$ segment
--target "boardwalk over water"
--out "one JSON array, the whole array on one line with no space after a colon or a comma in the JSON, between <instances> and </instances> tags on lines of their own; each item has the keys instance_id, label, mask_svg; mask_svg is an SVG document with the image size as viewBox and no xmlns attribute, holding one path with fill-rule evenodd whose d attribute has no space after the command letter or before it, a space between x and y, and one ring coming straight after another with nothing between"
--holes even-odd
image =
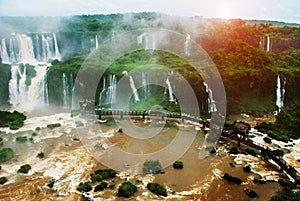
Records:
<instances>
[{"instance_id":1,"label":"boardwalk over water","mask_svg":"<svg viewBox=\"0 0 300 201\"><path fill-rule=\"evenodd\" d=\"M158 117L162 119L160 120L164 120L167 118L174 118L179 119L183 122L186 120L198 123L203 125L203 128L209 128L211 122L207 121L203 121L201 118L189 115L190 114L173 113L154 111L131 111L100 109L95 109L95 112L99 119L102 119L103 116L119 116L121 120L126 116L138 116L143 118L141 119L145 119L148 117ZM243 136L244 135L239 135L240 137L231 133L227 133L223 132L221 136L229 139L237 141L238 143L242 143L257 150L261 152L261 154L265 159L267 158L271 159L279 166L281 171L285 171L289 175L295 180L295 184L300 184L300 174L291 166L284 160L280 157L275 155L270 148L262 144L253 141L247 137Z\"/></svg>"}]
</instances>

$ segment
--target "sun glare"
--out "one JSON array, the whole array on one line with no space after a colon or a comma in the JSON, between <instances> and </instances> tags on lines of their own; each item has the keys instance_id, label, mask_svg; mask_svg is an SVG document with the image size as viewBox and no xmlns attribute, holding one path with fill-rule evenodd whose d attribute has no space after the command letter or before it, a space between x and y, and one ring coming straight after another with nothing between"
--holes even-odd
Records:
<instances>
[{"instance_id":1,"label":"sun glare","mask_svg":"<svg viewBox=\"0 0 300 201\"><path fill-rule=\"evenodd\" d=\"M228 5L222 5L224 6L220 6L219 12L219 16L220 18L224 18L228 19L230 18L234 18L234 10Z\"/></svg>"}]
</instances>

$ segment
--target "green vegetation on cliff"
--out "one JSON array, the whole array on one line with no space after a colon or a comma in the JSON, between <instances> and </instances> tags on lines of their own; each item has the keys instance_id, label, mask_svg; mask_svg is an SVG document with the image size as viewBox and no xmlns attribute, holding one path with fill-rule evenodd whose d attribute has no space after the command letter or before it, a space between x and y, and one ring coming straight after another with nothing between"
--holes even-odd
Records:
<instances>
[{"instance_id":1,"label":"green vegetation on cliff","mask_svg":"<svg viewBox=\"0 0 300 201\"><path fill-rule=\"evenodd\" d=\"M282 110L278 115L276 119L275 123L265 123L265 122L260 124L255 127L259 131L265 133L267 133L269 137L282 141L287 142L290 138L294 139L298 139L300 136L299 132L300 128L300 112L299 108L300 104L296 103L292 105L287 107L282 108Z\"/></svg>"},{"instance_id":2,"label":"green vegetation on cliff","mask_svg":"<svg viewBox=\"0 0 300 201\"><path fill-rule=\"evenodd\" d=\"M23 114L16 111L12 112L13 113L6 111L0 111L0 127L8 127L13 130L15 130L23 126L24 122L26 118L27 117Z\"/></svg>"}]
</instances>

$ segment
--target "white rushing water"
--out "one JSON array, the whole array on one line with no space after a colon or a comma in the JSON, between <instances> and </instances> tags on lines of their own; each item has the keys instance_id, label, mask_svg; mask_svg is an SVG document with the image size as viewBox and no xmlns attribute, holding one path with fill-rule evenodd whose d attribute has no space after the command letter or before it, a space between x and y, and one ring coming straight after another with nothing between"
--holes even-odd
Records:
<instances>
[{"instance_id":1,"label":"white rushing water","mask_svg":"<svg viewBox=\"0 0 300 201\"><path fill-rule=\"evenodd\" d=\"M284 78L283 85L281 85L281 80L279 74L277 77L276 95L276 105L278 108L279 113L281 109L284 105L284 101L285 89L286 80Z\"/></svg>"},{"instance_id":2,"label":"white rushing water","mask_svg":"<svg viewBox=\"0 0 300 201\"><path fill-rule=\"evenodd\" d=\"M115 75L109 74L106 79L105 75L103 78L103 82L102 89L99 95L99 105L103 105L115 103L116 101L116 89L117 79Z\"/></svg>"},{"instance_id":3,"label":"white rushing water","mask_svg":"<svg viewBox=\"0 0 300 201\"><path fill-rule=\"evenodd\" d=\"M191 38L189 34L187 34L187 35L184 46L184 53L188 56L190 56L190 44Z\"/></svg>"},{"instance_id":4,"label":"white rushing water","mask_svg":"<svg viewBox=\"0 0 300 201\"><path fill-rule=\"evenodd\" d=\"M51 34L50 33L32 34L13 34L8 38L3 38L1 41L1 46L0 50L2 62L7 64L11 64L11 78L9 82L9 102L12 106L22 110L28 110L32 109L36 106L44 103L48 103L47 69L50 65L51 60L56 59L60 60L61 58L55 33ZM20 66L20 64L29 64L34 67L30 67L25 65ZM35 71L35 73L31 72Z\"/></svg>"},{"instance_id":5,"label":"white rushing water","mask_svg":"<svg viewBox=\"0 0 300 201\"><path fill-rule=\"evenodd\" d=\"M144 99L148 99L146 98L151 97L150 90L148 85L148 81L147 76L145 72L142 72L142 85L144 92Z\"/></svg>"},{"instance_id":6,"label":"white rushing water","mask_svg":"<svg viewBox=\"0 0 300 201\"><path fill-rule=\"evenodd\" d=\"M140 101L140 99L136 88L135 85L134 81L132 76L130 74L129 79L130 83L130 87L131 87L134 99L134 102L136 102Z\"/></svg>"},{"instance_id":7,"label":"white rushing water","mask_svg":"<svg viewBox=\"0 0 300 201\"><path fill-rule=\"evenodd\" d=\"M271 41L270 36L267 36L267 45L266 50L268 53L271 49Z\"/></svg>"},{"instance_id":8,"label":"white rushing water","mask_svg":"<svg viewBox=\"0 0 300 201\"><path fill-rule=\"evenodd\" d=\"M9 63L9 58L7 50L6 45L5 39L2 39L1 44L1 58L3 63Z\"/></svg>"},{"instance_id":9,"label":"white rushing water","mask_svg":"<svg viewBox=\"0 0 300 201\"><path fill-rule=\"evenodd\" d=\"M98 36L96 34L95 39L95 47L97 50L99 45L98 42Z\"/></svg>"},{"instance_id":10,"label":"white rushing water","mask_svg":"<svg viewBox=\"0 0 300 201\"><path fill-rule=\"evenodd\" d=\"M171 102L175 102L175 100L173 94L173 89L169 79L169 76L166 81L167 87L168 87L169 97L169 101Z\"/></svg>"},{"instance_id":11,"label":"white rushing water","mask_svg":"<svg viewBox=\"0 0 300 201\"><path fill-rule=\"evenodd\" d=\"M213 94L211 89L209 88L208 84L204 82L203 84L204 84L207 94L208 92L208 97L209 95L207 102L208 100L208 111L209 113L214 112L218 111L217 110L217 108L213 98Z\"/></svg>"},{"instance_id":12,"label":"white rushing water","mask_svg":"<svg viewBox=\"0 0 300 201\"><path fill-rule=\"evenodd\" d=\"M151 53L156 49L156 45L155 38L153 35L150 35L146 33L144 33L142 34L137 37L137 41L139 44L143 44L145 50L150 50L151 52Z\"/></svg>"}]
</instances>

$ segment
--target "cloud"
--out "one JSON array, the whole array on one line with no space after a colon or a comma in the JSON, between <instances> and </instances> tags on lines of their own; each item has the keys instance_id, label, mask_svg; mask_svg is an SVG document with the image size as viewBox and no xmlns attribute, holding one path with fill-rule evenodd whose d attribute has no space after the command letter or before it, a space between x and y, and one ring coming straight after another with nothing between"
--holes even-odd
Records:
<instances>
[{"instance_id":1,"label":"cloud","mask_svg":"<svg viewBox=\"0 0 300 201\"><path fill-rule=\"evenodd\" d=\"M228 1L220 0L168 0L116 0L88 0L90 1L79 0L0 0L0 15L5 16L62 16L86 14L97 14L120 13L152 11L174 15L193 16L197 15L207 17L220 17L220 6L229 7L232 11L233 17L246 18L250 18L254 19L259 18L263 15L272 19L290 20L289 18L296 13L298 13L298 9L300 6L300 1L288 0L277 0L277 3L272 0L226 0ZM261 7L266 8L266 11L262 10Z\"/></svg>"}]
</instances>

